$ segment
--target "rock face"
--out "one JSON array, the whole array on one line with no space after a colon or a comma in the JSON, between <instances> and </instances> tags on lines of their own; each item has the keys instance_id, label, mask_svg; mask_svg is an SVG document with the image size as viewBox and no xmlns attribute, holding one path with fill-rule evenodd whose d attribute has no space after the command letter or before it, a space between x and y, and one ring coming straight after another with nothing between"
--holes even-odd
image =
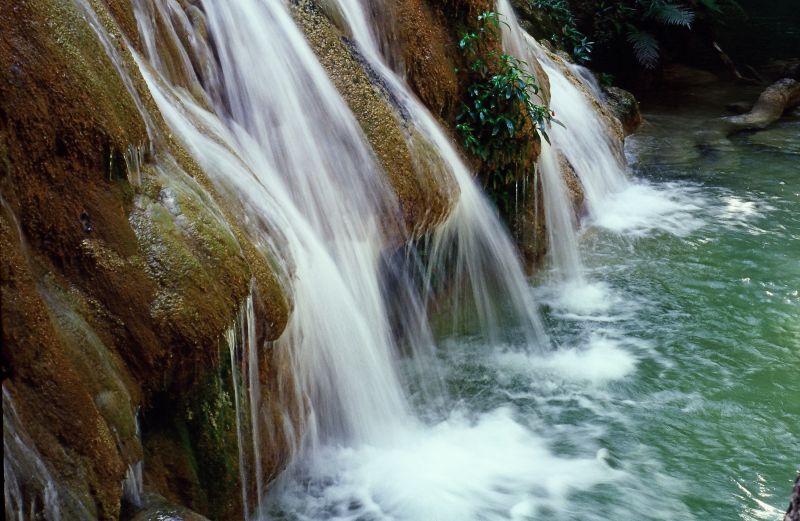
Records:
<instances>
[{"instance_id":1,"label":"rock face","mask_svg":"<svg viewBox=\"0 0 800 521\"><path fill-rule=\"evenodd\" d=\"M750 111L744 114L723 118L723 128L726 134L730 134L744 130L754 130L766 128L780 118L784 112L800 104L800 82L793 79L785 78L776 82L763 91Z\"/></svg>"},{"instance_id":2,"label":"rock face","mask_svg":"<svg viewBox=\"0 0 800 521\"><path fill-rule=\"evenodd\" d=\"M785 515L782 521L800 521L800 475L798 475L797 479L796 479L791 497L789 506Z\"/></svg>"},{"instance_id":3,"label":"rock face","mask_svg":"<svg viewBox=\"0 0 800 521\"><path fill-rule=\"evenodd\" d=\"M642 123L642 117L638 102L630 92L615 86L604 88L603 91L607 98L607 102L610 110L622 124L623 130L626 137L636 131Z\"/></svg>"},{"instance_id":4,"label":"rock face","mask_svg":"<svg viewBox=\"0 0 800 521\"><path fill-rule=\"evenodd\" d=\"M0 228L2 283L2 354L3 388L14 404L20 427L58 486L59 508L67 518L119 519L122 506L122 485L129 467L142 460L151 444L146 430L140 437L138 427L156 424L207 385L203 377L219 367L221 339L254 282L263 304L259 308L262 323L271 325L263 338L275 338L284 329L290 305L269 262L248 242L241 228L183 151L170 142L151 149L149 125L160 126L155 110L146 110L152 121L146 122L141 109L152 105L136 77L127 83L75 3L50 0L30 0L0 11L0 139ZM203 450L203 434L183 440L174 429L167 434L173 449L159 456L166 463L192 451L195 466L217 468L214 452ZM98 3L98 15L116 40L136 32L129 3L113 1L111 10ZM237 484L238 468L234 464L214 479L192 478L210 503L220 482ZM37 489L19 472L21 494ZM236 505L220 503L220 510L241 511ZM186 500L181 489L176 498Z\"/></svg>"}]
</instances>

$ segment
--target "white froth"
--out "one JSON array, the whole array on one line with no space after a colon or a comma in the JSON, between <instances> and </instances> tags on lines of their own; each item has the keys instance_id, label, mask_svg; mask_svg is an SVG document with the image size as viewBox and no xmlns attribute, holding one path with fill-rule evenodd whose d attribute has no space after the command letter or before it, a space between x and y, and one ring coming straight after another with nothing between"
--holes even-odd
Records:
<instances>
[{"instance_id":1,"label":"white froth","mask_svg":"<svg viewBox=\"0 0 800 521\"><path fill-rule=\"evenodd\" d=\"M699 196L686 187L663 185L657 188L644 183L633 183L623 191L613 194L606 199L604 211L596 217L593 224L617 233L642 236L654 231L666 232L679 236L685 236L701 227L704 223L697 215L702 206Z\"/></svg>"},{"instance_id":2,"label":"white froth","mask_svg":"<svg viewBox=\"0 0 800 521\"><path fill-rule=\"evenodd\" d=\"M403 443L384 448L368 446L355 449L329 449L326 467L315 469L316 479L328 483L309 498L306 488L289 491L304 519L328 519L336 521L352 521L364 519L407 521L522 520L541 511L564 508L572 491L590 489L596 484L613 480L623 473L611 469L600 455L588 458L564 458L553 454L544 440L516 421L509 409L502 408L472 421L458 414L432 428L421 427L408 432Z\"/></svg>"}]
</instances>

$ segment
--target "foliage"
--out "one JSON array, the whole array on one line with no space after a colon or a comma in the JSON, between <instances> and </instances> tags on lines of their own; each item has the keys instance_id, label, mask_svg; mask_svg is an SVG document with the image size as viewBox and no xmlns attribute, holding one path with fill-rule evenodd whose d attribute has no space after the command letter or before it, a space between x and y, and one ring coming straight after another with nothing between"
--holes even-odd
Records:
<instances>
[{"instance_id":1,"label":"foliage","mask_svg":"<svg viewBox=\"0 0 800 521\"><path fill-rule=\"evenodd\" d=\"M570 52L574 60L578 63L585 64L589 62L591 58L591 54L594 43L578 29L575 17L565 0L529 0L532 6L545 12L560 28L560 34L555 34L550 38L553 43Z\"/></svg>"},{"instance_id":2,"label":"foliage","mask_svg":"<svg viewBox=\"0 0 800 521\"><path fill-rule=\"evenodd\" d=\"M501 21L497 13L488 11L478 16L478 28L462 35L458 45L467 58L469 65L468 71L470 82L467 92L467 100L457 118L457 128L462 137L465 148L483 161L486 187L495 195L495 199L501 206L503 190L527 174L526 162L530 157L531 143L530 132L535 130L547 141L546 127L553 118L547 107L534 103L533 96L540 92L535 78L526 69L527 64L516 57L503 53L497 46Z\"/></svg>"},{"instance_id":3,"label":"foliage","mask_svg":"<svg viewBox=\"0 0 800 521\"><path fill-rule=\"evenodd\" d=\"M565 0L528 0L536 7L544 9L563 27L564 39L561 43L570 42L574 47L577 37L593 39L590 44L598 46L607 46L617 41L625 41L630 47L638 63L649 70L656 67L661 57L661 47L660 38L671 30L678 28L691 29L699 18L716 19L729 10L742 10L734 0L607 0L575 2L576 5L581 4L585 11L586 24L582 27L590 36L584 36L577 28L576 17ZM577 61L582 61L576 56Z\"/></svg>"}]
</instances>

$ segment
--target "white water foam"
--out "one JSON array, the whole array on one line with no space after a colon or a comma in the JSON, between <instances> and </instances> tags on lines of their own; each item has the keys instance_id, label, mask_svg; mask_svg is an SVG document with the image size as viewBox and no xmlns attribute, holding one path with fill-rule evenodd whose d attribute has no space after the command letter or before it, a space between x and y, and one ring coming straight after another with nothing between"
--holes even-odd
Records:
<instances>
[{"instance_id":1,"label":"white water foam","mask_svg":"<svg viewBox=\"0 0 800 521\"><path fill-rule=\"evenodd\" d=\"M458 411L437 426L406 431L403 443L386 447L330 448L325 466L314 470L326 478L327 486L310 490L300 483L292 482L284 492L282 504L295 510L302 520L353 521L367 519L378 521L417 521L421 520L452 521L478 520L487 521L525 520L545 510L565 510L570 494L619 477L622 473L609 468L600 454L594 458L562 458L553 454L544 440L519 423L508 408L501 408L473 420Z\"/></svg>"},{"instance_id":2,"label":"white water foam","mask_svg":"<svg viewBox=\"0 0 800 521\"><path fill-rule=\"evenodd\" d=\"M698 215L704 205L704 201L697 191L690 187L673 184L652 185L639 180L620 192L610 194L605 200L603 212L595 216L592 224L617 233L638 237L644 236L654 232L664 232L679 236L686 236L706 224Z\"/></svg>"},{"instance_id":3,"label":"white water foam","mask_svg":"<svg viewBox=\"0 0 800 521\"><path fill-rule=\"evenodd\" d=\"M595 386L622 379L632 374L636 369L638 357L622 346L627 342L604 334L592 333L584 346L560 348L551 353L540 355L531 355L510 351L496 354L498 362L504 370L537 378L545 377L557 381L564 381L588 384Z\"/></svg>"}]
</instances>

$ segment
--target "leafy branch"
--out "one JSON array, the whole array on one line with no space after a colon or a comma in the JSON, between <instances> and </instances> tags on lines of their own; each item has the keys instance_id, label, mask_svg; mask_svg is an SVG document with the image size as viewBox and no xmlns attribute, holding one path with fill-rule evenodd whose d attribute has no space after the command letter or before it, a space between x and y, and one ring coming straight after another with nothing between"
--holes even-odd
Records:
<instances>
[{"instance_id":1,"label":"leafy branch","mask_svg":"<svg viewBox=\"0 0 800 521\"><path fill-rule=\"evenodd\" d=\"M548 142L547 127L554 117L548 108L534 102L534 96L540 92L540 88L534 76L529 73L525 62L500 50L497 45L502 21L496 12L486 11L479 15L476 29L462 35L459 47L468 59L470 82L467 92L467 98L457 119L457 127L466 149L483 162L485 183L498 203L502 203L502 195L509 185L527 175L533 144L530 138L531 131L536 132Z\"/></svg>"}]
</instances>

